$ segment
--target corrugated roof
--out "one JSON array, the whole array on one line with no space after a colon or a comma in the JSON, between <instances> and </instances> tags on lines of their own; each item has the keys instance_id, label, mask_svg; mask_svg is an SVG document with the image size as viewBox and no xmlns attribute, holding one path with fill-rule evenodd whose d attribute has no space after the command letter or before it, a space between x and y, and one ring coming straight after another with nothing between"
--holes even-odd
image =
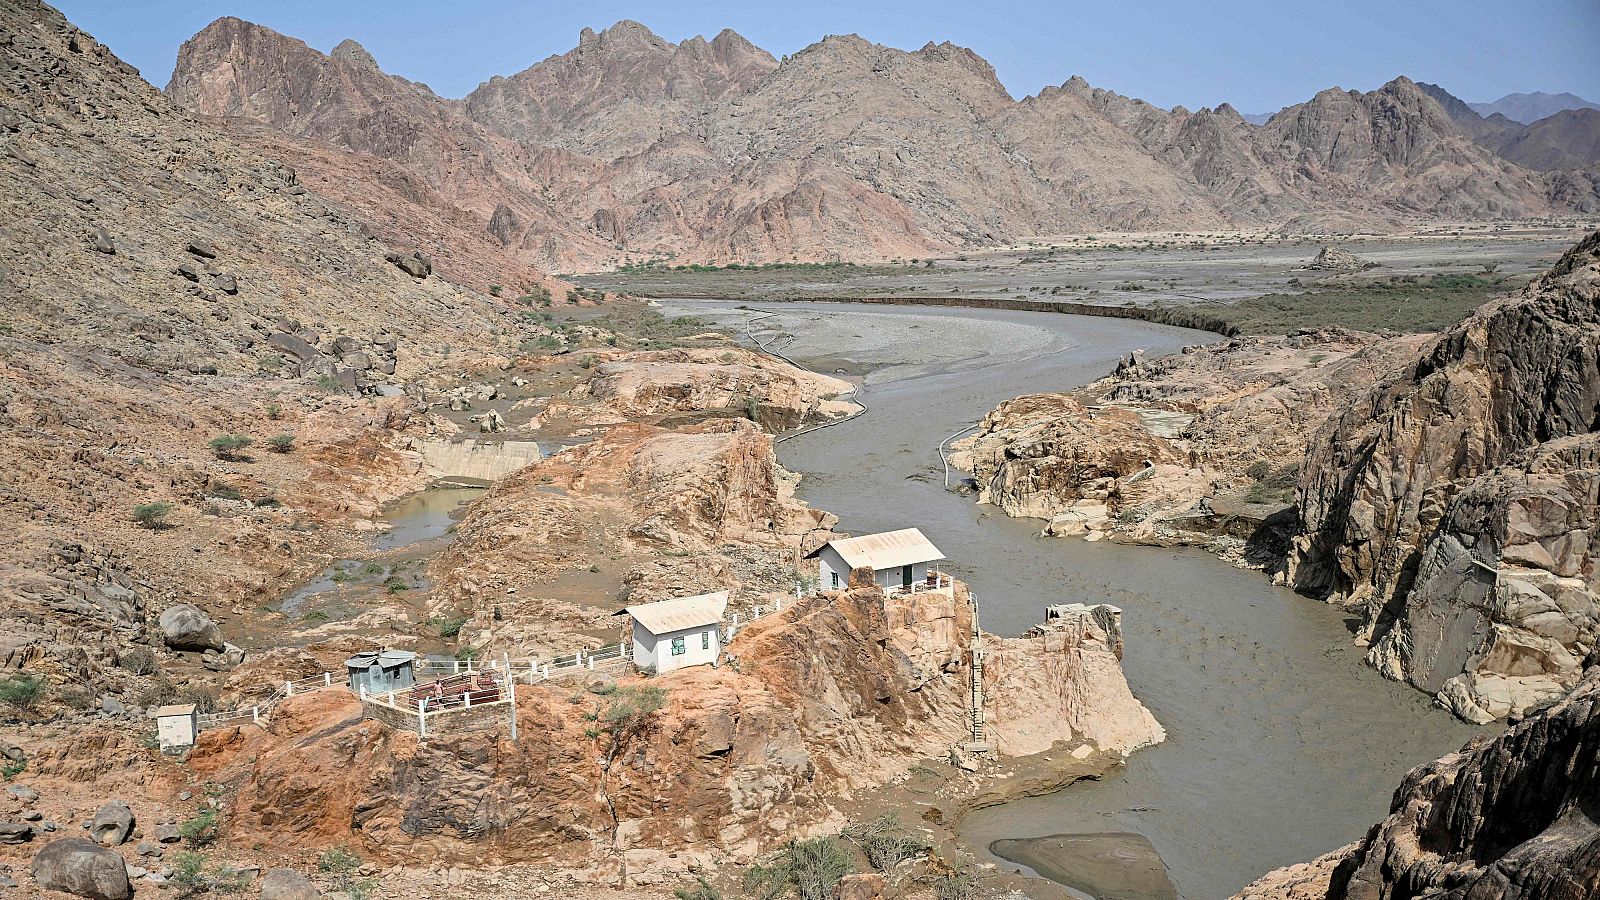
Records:
<instances>
[{"instance_id":1,"label":"corrugated roof","mask_svg":"<svg viewBox=\"0 0 1600 900\"><path fill-rule=\"evenodd\" d=\"M719 623L725 613L730 593L725 590L696 596L666 600L626 607L624 611L653 634L660 635L681 630Z\"/></svg>"},{"instance_id":2,"label":"corrugated roof","mask_svg":"<svg viewBox=\"0 0 1600 900\"><path fill-rule=\"evenodd\" d=\"M943 554L915 527L895 531L834 540L825 545L833 548L852 569L865 566L877 570L885 570L912 564L944 559Z\"/></svg>"},{"instance_id":3,"label":"corrugated roof","mask_svg":"<svg viewBox=\"0 0 1600 900\"><path fill-rule=\"evenodd\" d=\"M346 660L345 664L347 668L360 669L370 668L375 662L379 664L381 668L392 668L414 662L416 654L410 651L390 649L384 649L380 651L364 651L356 654Z\"/></svg>"}]
</instances>

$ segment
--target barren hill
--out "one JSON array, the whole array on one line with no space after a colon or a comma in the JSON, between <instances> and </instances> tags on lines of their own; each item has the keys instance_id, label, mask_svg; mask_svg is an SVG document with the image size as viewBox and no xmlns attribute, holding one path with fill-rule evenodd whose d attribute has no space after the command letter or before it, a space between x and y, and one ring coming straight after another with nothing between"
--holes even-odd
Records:
<instances>
[{"instance_id":1,"label":"barren hill","mask_svg":"<svg viewBox=\"0 0 1600 900\"><path fill-rule=\"evenodd\" d=\"M576 49L483 84L462 101L440 99L424 86L385 73L352 41L326 55L265 28L229 18L216 21L185 44L166 93L186 109L267 126L289 139L269 141L235 124L265 151L343 185L337 199L359 214L383 219L399 183L415 183L401 217L427 218L434 203L447 203L518 261L593 270L637 259L732 262L913 257L1077 230L1257 227L1383 229L1421 220L1541 216L1596 207L1594 180L1534 173L1479 145L1425 89L1402 77L1370 93L1329 89L1256 127L1231 107L1166 110L1073 80L1033 97L1013 100L981 56L948 42L902 52L851 35L829 36L780 62L733 32L671 44L633 21L582 35ZM334 149L384 160L366 175ZM382 209L362 205L368 196L386 197Z\"/></svg>"}]
</instances>

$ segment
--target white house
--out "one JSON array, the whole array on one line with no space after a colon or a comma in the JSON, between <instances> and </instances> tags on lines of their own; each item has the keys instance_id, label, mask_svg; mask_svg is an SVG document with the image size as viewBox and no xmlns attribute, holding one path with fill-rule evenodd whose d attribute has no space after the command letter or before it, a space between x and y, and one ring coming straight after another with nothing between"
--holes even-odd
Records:
<instances>
[{"instance_id":1,"label":"white house","mask_svg":"<svg viewBox=\"0 0 1600 900\"><path fill-rule=\"evenodd\" d=\"M195 704L180 704L159 707L151 715L157 720L157 733L160 749L164 752L177 752L194 745L198 731L198 718Z\"/></svg>"},{"instance_id":2,"label":"white house","mask_svg":"<svg viewBox=\"0 0 1600 900\"><path fill-rule=\"evenodd\" d=\"M622 611L632 618L633 662L641 668L661 674L685 667L717 663L721 649L720 628L730 598L727 590L707 594L630 606Z\"/></svg>"},{"instance_id":3,"label":"white house","mask_svg":"<svg viewBox=\"0 0 1600 900\"><path fill-rule=\"evenodd\" d=\"M938 572L936 563L944 559L943 554L916 527L896 531L832 540L807 556L818 560L819 585L822 590L846 589L852 569L866 567L873 569L875 582L889 593L924 591L950 592L954 589L948 576Z\"/></svg>"}]
</instances>

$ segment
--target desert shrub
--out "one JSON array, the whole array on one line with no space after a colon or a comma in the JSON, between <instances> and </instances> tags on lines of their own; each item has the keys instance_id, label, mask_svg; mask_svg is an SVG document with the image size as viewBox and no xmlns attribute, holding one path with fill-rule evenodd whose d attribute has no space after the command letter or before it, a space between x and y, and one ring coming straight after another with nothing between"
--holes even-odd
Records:
<instances>
[{"instance_id":1,"label":"desert shrub","mask_svg":"<svg viewBox=\"0 0 1600 900\"><path fill-rule=\"evenodd\" d=\"M677 900L724 900L724 895L703 876L696 875L697 882L695 886L688 888L679 888L674 890L674 895Z\"/></svg>"},{"instance_id":2,"label":"desert shrub","mask_svg":"<svg viewBox=\"0 0 1600 900\"><path fill-rule=\"evenodd\" d=\"M156 671L156 658L152 651L143 647L135 646L129 648L118 655L118 665L122 668L137 675L150 675Z\"/></svg>"},{"instance_id":3,"label":"desert shrub","mask_svg":"<svg viewBox=\"0 0 1600 900\"><path fill-rule=\"evenodd\" d=\"M47 685L46 679L42 676L17 675L0 682L0 702L19 710L32 709L44 695Z\"/></svg>"},{"instance_id":4,"label":"desert shrub","mask_svg":"<svg viewBox=\"0 0 1600 900\"><path fill-rule=\"evenodd\" d=\"M238 501L242 499L242 494L238 489L224 482L213 482L206 488L206 496L213 498Z\"/></svg>"},{"instance_id":5,"label":"desert shrub","mask_svg":"<svg viewBox=\"0 0 1600 900\"><path fill-rule=\"evenodd\" d=\"M135 506L132 513L135 521L142 527L154 529L163 526L165 517L172 511L172 504L161 501L155 501Z\"/></svg>"},{"instance_id":6,"label":"desert shrub","mask_svg":"<svg viewBox=\"0 0 1600 900\"><path fill-rule=\"evenodd\" d=\"M249 888L253 881L252 875L227 864L208 864L205 855L192 850L184 850L173 855L170 862L172 872L167 882L179 898L187 898L209 893L226 895L242 893Z\"/></svg>"},{"instance_id":7,"label":"desert shrub","mask_svg":"<svg viewBox=\"0 0 1600 900\"><path fill-rule=\"evenodd\" d=\"M489 286L489 292L492 297L500 297L503 289L502 285L495 284Z\"/></svg>"},{"instance_id":8,"label":"desert shrub","mask_svg":"<svg viewBox=\"0 0 1600 900\"><path fill-rule=\"evenodd\" d=\"M439 636L443 638L454 638L459 634L467 619L463 617L453 617L438 617L431 621L438 629Z\"/></svg>"},{"instance_id":9,"label":"desert shrub","mask_svg":"<svg viewBox=\"0 0 1600 900\"><path fill-rule=\"evenodd\" d=\"M329 850L320 855L318 861L318 870L331 876L334 891L343 893L352 900L369 900L376 893L377 883L375 879L360 877L359 873L362 865L362 858L342 847Z\"/></svg>"},{"instance_id":10,"label":"desert shrub","mask_svg":"<svg viewBox=\"0 0 1600 900\"><path fill-rule=\"evenodd\" d=\"M329 621L330 617L327 613L321 610L313 610L302 616L302 622L313 623L320 623Z\"/></svg>"},{"instance_id":11,"label":"desert shrub","mask_svg":"<svg viewBox=\"0 0 1600 900\"><path fill-rule=\"evenodd\" d=\"M849 854L835 837L823 836L792 842L775 856L770 863L751 866L745 876L745 891L758 900L775 900L791 893L800 900L829 900L835 893L840 880L852 871Z\"/></svg>"},{"instance_id":12,"label":"desert shrub","mask_svg":"<svg viewBox=\"0 0 1600 900\"><path fill-rule=\"evenodd\" d=\"M318 376L315 380L315 384L317 388L325 393L333 394L342 392L342 386L336 378L326 374Z\"/></svg>"},{"instance_id":13,"label":"desert shrub","mask_svg":"<svg viewBox=\"0 0 1600 900\"><path fill-rule=\"evenodd\" d=\"M239 459L241 452L253 444L253 438L243 435L234 435L230 434L216 436L209 441L208 445L217 459L231 461Z\"/></svg>"},{"instance_id":14,"label":"desert shrub","mask_svg":"<svg viewBox=\"0 0 1600 900\"><path fill-rule=\"evenodd\" d=\"M15 760L8 757L0 757L3 761L0 765L0 778L6 781L10 781L27 769L27 760L25 756L19 755Z\"/></svg>"},{"instance_id":15,"label":"desert shrub","mask_svg":"<svg viewBox=\"0 0 1600 900\"><path fill-rule=\"evenodd\" d=\"M281 405L275 402L271 402L266 405L266 414L268 419L273 420L277 420L281 418L282 413L282 409Z\"/></svg>"},{"instance_id":16,"label":"desert shrub","mask_svg":"<svg viewBox=\"0 0 1600 900\"><path fill-rule=\"evenodd\" d=\"M284 433L272 436L266 439L266 443L270 450L277 453L284 454L291 452L293 450L295 438L292 434Z\"/></svg>"},{"instance_id":17,"label":"desert shrub","mask_svg":"<svg viewBox=\"0 0 1600 900\"><path fill-rule=\"evenodd\" d=\"M181 823L178 829L181 837L190 847L203 847L215 842L220 835L220 815L215 808L206 807L200 809L197 814Z\"/></svg>"},{"instance_id":18,"label":"desert shrub","mask_svg":"<svg viewBox=\"0 0 1600 900\"><path fill-rule=\"evenodd\" d=\"M397 594L404 591L408 588L407 582L401 577L392 575L385 580L384 585L386 592L390 594Z\"/></svg>"},{"instance_id":19,"label":"desert shrub","mask_svg":"<svg viewBox=\"0 0 1600 900\"><path fill-rule=\"evenodd\" d=\"M926 851L930 845L923 837L906 829L895 815L888 814L866 823L853 824L842 830L842 836L850 840L858 846L871 866L878 871L890 871L901 861Z\"/></svg>"},{"instance_id":20,"label":"desert shrub","mask_svg":"<svg viewBox=\"0 0 1600 900\"><path fill-rule=\"evenodd\" d=\"M959 872L941 876L935 879L933 883L934 894L937 900L971 900L977 894L977 884L976 877L968 872Z\"/></svg>"},{"instance_id":21,"label":"desert shrub","mask_svg":"<svg viewBox=\"0 0 1600 900\"><path fill-rule=\"evenodd\" d=\"M208 685L191 683L177 689L175 693L175 699L182 703L193 703L199 713L210 713L216 710L219 697L218 690Z\"/></svg>"}]
</instances>

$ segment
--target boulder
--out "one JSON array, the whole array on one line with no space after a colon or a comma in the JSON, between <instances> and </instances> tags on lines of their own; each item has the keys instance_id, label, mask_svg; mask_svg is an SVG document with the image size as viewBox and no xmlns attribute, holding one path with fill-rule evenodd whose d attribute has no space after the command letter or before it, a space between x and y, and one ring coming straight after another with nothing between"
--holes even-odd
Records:
<instances>
[{"instance_id":1,"label":"boulder","mask_svg":"<svg viewBox=\"0 0 1600 900\"><path fill-rule=\"evenodd\" d=\"M118 847L127 840L133 829L134 817L129 807L120 801L112 801L102 806L96 813L91 823L90 834L97 844L107 847Z\"/></svg>"},{"instance_id":2,"label":"boulder","mask_svg":"<svg viewBox=\"0 0 1600 900\"><path fill-rule=\"evenodd\" d=\"M110 234L102 227L96 227L91 235L91 248L98 252L109 255L114 255L116 251L114 242Z\"/></svg>"},{"instance_id":3,"label":"boulder","mask_svg":"<svg viewBox=\"0 0 1600 900\"><path fill-rule=\"evenodd\" d=\"M215 276L214 284L217 288L230 295L237 294L238 290L237 277L230 273L222 273Z\"/></svg>"},{"instance_id":4,"label":"boulder","mask_svg":"<svg viewBox=\"0 0 1600 900\"><path fill-rule=\"evenodd\" d=\"M152 835L157 842L163 844L172 844L181 841L181 834L177 825L173 823L165 823L156 826Z\"/></svg>"},{"instance_id":5,"label":"boulder","mask_svg":"<svg viewBox=\"0 0 1600 900\"><path fill-rule=\"evenodd\" d=\"M315 347L296 334L281 332L275 332L268 339L268 345L273 348L291 356L297 361L303 363L313 359L319 355Z\"/></svg>"},{"instance_id":6,"label":"boulder","mask_svg":"<svg viewBox=\"0 0 1600 900\"><path fill-rule=\"evenodd\" d=\"M1351 251L1340 247L1324 246L1313 260L1305 268L1312 270L1351 271L1358 271L1369 267L1367 263Z\"/></svg>"},{"instance_id":7,"label":"boulder","mask_svg":"<svg viewBox=\"0 0 1600 900\"><path fill-rule=\"evenodd\" d=\"M275 868L267 871L262 879L260 887L260 900L318 900L322 895L306 875L291 869Z\"/></svg>"},{"instance_id":8,"label":"boulder","mask_svg":"<svg viewBox=\"0 0 1600 900\"><path fill-rule=\"evenodd\" d=\"M94 900L126 900L133 895L123 858L115 852L101 848L83 838L64 838L46 845L35 856L31 865L32 877L38 886L47 890L55 890Z\"/></svg>"},{"instance_id":9,"label":"boulder","mask_svg":"<svg viewBox=\"0 0 1600 900\"><path fill-rule=\"evenodd\" d=\"M186 249L189 252L197 256L207 259L213 259L217 257L217 252L213 245L199 239L195 239L188 242Z\"/></svg>"},{"instance_id":10,"label":"boulder","mask_svg":"<svg viewBox=\"0 0 1600 900\"><path fill-rule=\"evenodd\" d=\"M431 261L425 256L419 252L415 252L408 256L395 252L391 252L386 255L386 260L400 268L415 279L422 279L428 277L432 271Z\"/></svg>"},{"instance_id":11,"label":"boulder","mask_svg":"<svg viewBox=\"0 0 1600 900\"><path fill-rule=\"evenodd\" d=\"M170 607L162 613L158 620L165 642L169 648L176 650L203 651L208 649L220 651L225 647L220 629L207 615L191 604L181 603Z\"/></svg>"},{"instance_id":12,"label":"boulder","mask_svg":"<svg viewBox=\"0 0 1600 900\"><path fill-rule=\"evenodd\" d=\"M30 841L34 833L33 827L23 822L0 821L0 844L18 844Z\"/></svg>"},{"instance_id":13,"label":"boulder","mask_svg":"<svg viewBox=\"0 0 1600 900\"><path fill-rule=\"evenodd\" d=\"M199 272L192 264L185 262L176 267L175 273L189 281L194 282L198 282L199 278Z\"/></svg>"},{"instance_id":14,"label":"boulder","mask_svg":"<svg viewBox=\"0 0 1600 900\"><path fill-rule=\"evenodd\" d=\"M34 789L25 785L12 785L7 787L7 793L24 803L31 803L35 801L39 798L38 792ZM12 758L19 761L23 758L20 754L16 757Z\"/></svg>"}]
</instances>

